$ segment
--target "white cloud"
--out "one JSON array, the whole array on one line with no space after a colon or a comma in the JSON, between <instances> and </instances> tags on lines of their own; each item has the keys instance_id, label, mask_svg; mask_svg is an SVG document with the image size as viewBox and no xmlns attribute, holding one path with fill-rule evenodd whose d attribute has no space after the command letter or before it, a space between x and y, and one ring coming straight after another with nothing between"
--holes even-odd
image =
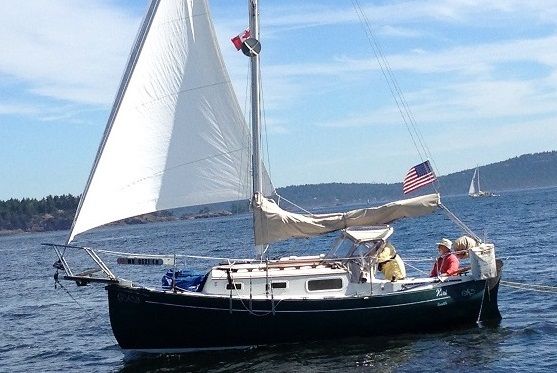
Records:
<instances>
[{"instance_id":1,"label":"white cloud","mask_svg":"<svg viewBox=\"0 0 557 373\"><path fill-rule=\"evenodd\" d=\"M28 105L17 103L0 103L0 115L8 115L17 114L32 115L38 113L38 109L36 107Z\"/></svg>"},{"instance_id":2,"label":"white cloud","mask_svg":"<svg viewBox=\"0 0 557 373\"><path fill-rule=\"evenodd\" d=\"M115 90L140 19L132 16L119 9L111 7L109 3L80 0L53 1L29 0L16 4L5 1L0 3L0 23L2 27L0 34L0 47L3 52L3 57L0 61L0 72L25 82L31 93L68 101L92 104L109 104Z\"/></svg>"},{"instance_id":3,"label":"white cloud","mask_svg":"<svg viewBox=\"0 0 557 373\"><path fill-rule=\"evenodd\" d=\"M387 56L391 67L396 72L409 71L413 74L444 74L433 79L421 78L425 82L423 88L415 91L406 92L405 96L418 116L426 121L440 121L455 120L461 117L483 119L553 113L557 110L557 54L554 47L557 43L557 35L544 38L481 44L473 47L458 47L436 52L421 51L418 53L402 54ZM289 87L278 91L283 93L285 99L296 101L316 90L315 85L307 86L307 78L326 77L325 82L330 82L332 76L336 87L357 77L378 69L376 61L368 59L353 59L342 57L334 61L326 61L322 63L306 63L271 66L267 68L267 77L279 87ZM373 117L362 117L360 113L351 117L341 112L342 120L333 119L323 126L358 126L376 123L382 119L391 122L396 109L392 107L382 109L375 106ZM505 71L505 63L527 63L532 64L528 68L541 77L518 79ZM540 66L545 69L539 73Z\"/></svg>"},{"instance_id":4,"label":"white cloud","mask_svg":"<svg viewBox=\"0 0 557 373\"><path fill-rule=\"evenodd\" d=\"M381 28L378 32L379 35L384 36L395 37L400 38L415 38L423 36L425 33L414 29L411 29L403 27L395 27L390 25L386 25Z\"/></svg>"},{"instance_id":5,"label":"white cloud","mask_svg":"<svg viewBox=\"0 0 557 373\"><path fill-rule=\"evenodd\" d=\"M530 19L534 22L545 22L554 24L557 20L557 3L540 0L536 0L525 2L521 0L495 0L491 1L475 0L422 0L420 1L394 1L381 5L360 1L358 2L372 25L396 25L412 23L426 24L430 22L453 23L472 23L492 26L496 24L512 22L515 18ZM343 6L311 2L295 2L291 4L275 3L262 5L262 16L265 20L266 27L277 28L281 30L316 26L352 23L360 22L352 6ZM490 19L490 23L484 22Z\"/></svg>"}]
</instances>

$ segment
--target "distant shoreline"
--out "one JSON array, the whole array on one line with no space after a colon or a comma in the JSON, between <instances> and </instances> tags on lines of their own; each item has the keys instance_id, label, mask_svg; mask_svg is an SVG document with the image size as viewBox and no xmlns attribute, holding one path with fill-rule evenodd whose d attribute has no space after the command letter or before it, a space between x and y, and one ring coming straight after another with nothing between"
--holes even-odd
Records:
<instances>
[{"instance_id":1,"label":"distant shoreline","mask_svg":"<svg viewBox=\"0 0 557 373\"><path fill-rule=\"evenodd\" d=\"M29 233L42 233L39 231L25 231L21 229L17 229L15 230L0 230L0 237L4 236L8 236L20 234Z\"/></svg>"},{"instance_id":2,"label":"distant shoreline","mask_svg":"<svg viewBox=\"0 0 557 373\"><path fill-rule=\"evenodd\" d=\"M105 226L116 226L137 225L153 223L168 222L173 222L183 220L207 219L219 217L225 217L238 215L246 212L239 212L235 214L227 210L209 211L185 214L181 216L167 215L148 214L141 216L130 218L120 221L108 224ZM31 234L53 232L59 232L68 231L70 227L62 229L51 229L53 230L43 229L31 230L15 229L11 230L7 229L0 229L0 237L13 236L25 234ZM505 194L510 193L518 193L528 191L536 191L553 189L557 188L557 185L553 186L548 186L528 188L516 189L501 191ZM347 202L335 206L348 207L362 205L362 203L356 202ZM325 205L323 206L313 207L318 210L329 210L336 205ZM450 198L467 197L467 194L444 195L443 198ZM375 201L371 205L383 203L388 201Z\"/></svg>"},{"instance_id":3,"label":"distant shoreline","mask_svg":"<svg viewBox=\"0 0 557 373\"><path fill-rule=\"evenodd\" d=\"M277 188L277 193L283 198L311 210L332 211L339 208L345 209L351 206L374 206L385 202L414 197L418 194L402 195L402 183L323 183L319 184L296 185ZM79 201L79 196L66 195L56 196L50 195L39 200L31 198L16 199L12 198L6 201L0 201L0 236L12 235L30 232L50 232L70 229ZM498 193L512 193L527 190L540 190L557 187L557 151L527 154L481 167L482 185L484 191ZM232 215L248 211L250 205L246 200L198 206L178 208L168 211L160 211L129 218L112 224L142 224L151 222L174 221L181 219L198 219ZM466 196L474 171L470 169L438 177L439 183L437 189L429 185L420 190L419 194L434 193L440 189L443 198Z\"/></svg>"},{"instance_id":4,"label":"distant shoreline","mask_svg":"<svg viewBox=\"0 0 557 373\"><path fill-rule=\"evenodd\" d=\"M130 218L108 224L105 226L116 226L137 225L162 222L171 222L183 220L208 219L208 218L223 217L235 215L231 212L226 210L222 210L218 211L207 211L200 213L195 213L185 214L181 216L170 215L148 214ZM71 228L68 226L67 228L57 229L44 229L42 228L25 230L23 229L0 229L0 237L7 236L12 236L22 234L68 231Z\"/></svg>"}]
</instances>

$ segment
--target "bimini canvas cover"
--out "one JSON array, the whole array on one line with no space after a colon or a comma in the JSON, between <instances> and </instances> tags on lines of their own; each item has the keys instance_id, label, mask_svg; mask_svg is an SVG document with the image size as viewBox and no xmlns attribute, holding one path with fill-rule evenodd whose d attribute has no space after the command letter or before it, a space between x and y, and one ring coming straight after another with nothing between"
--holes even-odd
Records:
<instances>
[{"instance_id":1,"label":"bimini canvas cover","mask_svg":"<svg viewBox=\"0 0 557 373\"><path fill-rule=\"evenodd\" d=\"M172 208L239 200L250 200L252 193L250 133L238 103L217 42L206 0L153 0L143 23L132 52L84 193L69 236L68 243L78 234L98 226L132 216ZM268 178L264 179L264 190L269 194L273 189Z\"/></svg>"},{"instance_id":2,"label":"bimini canvas cover","mask_svg":"<svg viewBox=\"0 0 557 373\"><path fill-rule=\"evenodd\" d=\"M342 213L307 215L288 212L282 209L272 200L257 195L254 204L254 217L255 239L257 246L297 237L310 237L354 226L365 226L387 224L401 218L408 217L415 217L432 213L440 204L440 194L431 194L424 196L392 202L381 206L354 210Z\"/></svg>"},{"instance_id":3,"label":"bimini canvas cover","mask_svg":"<svg viewBox=\"0 0 557 373\"><path fill-rule=\"evenodd\" d=\"M394 231L394 229L387 225L382 225L380 226L375 226L349 227L343 232L345 236L349 238L353 241L357 243L369 241L382 240L386 241L390 237Z\"/></svg>"}]
</instances>

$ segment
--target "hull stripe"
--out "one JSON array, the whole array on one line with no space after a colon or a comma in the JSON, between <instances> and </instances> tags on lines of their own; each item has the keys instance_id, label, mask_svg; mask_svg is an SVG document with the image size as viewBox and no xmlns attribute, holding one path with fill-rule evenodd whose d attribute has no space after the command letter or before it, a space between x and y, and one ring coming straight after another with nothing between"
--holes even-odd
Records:
<instances>
[{"instance_id":1,"label":"hull stripe","mask_svg":"<svg viewBox=\"0 0 557 373\"><path fill-rule=\"evenodd\" d=\"M448 296L432 299L414 302L405 303L380 306L376 306L353 308L332 309L326 310L321 309L311 310L275 310L275 313L298 313L321 312L333 312L356 311L374 309L400 307L418 304L441 301L450 299L451 298ZM182 305L162 302L150 301L145 301L145 303L176 307L184 308L188 308L223 311L230 312L230 308L204 307L198 306ZM259 312L264 313L272 311L270 310L258 310L236 309L232 309L232 312L244 312L257 313Z\"/></svg>"}]
</instances>

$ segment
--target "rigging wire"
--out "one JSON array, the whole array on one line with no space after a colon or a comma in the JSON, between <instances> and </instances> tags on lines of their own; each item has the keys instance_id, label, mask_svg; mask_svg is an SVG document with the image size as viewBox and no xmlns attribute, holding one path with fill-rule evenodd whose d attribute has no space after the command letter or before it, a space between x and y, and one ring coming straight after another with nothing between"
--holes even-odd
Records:
<instances>
[{"instance_id":1,"label":"rigging wire","mask_svg":"<svg viewBox=\"0 0 557 373\"><path fill-rule=\"evenodd\" d=\"M429 271L425 271L419 268L408 263L410 261L406 259L404 261L405 266L407 266L413 269L419 273L428 275L429 277ZM429 258L428 261L430 261ZM417 261L419 260L414 260Z\"/></svg>"},{"instance_id":2,"label":"rigging wire","mask_svg":"<svg viewBox=\"0 0 557 373\"><path fill-rule=\"evenodd\" d=\"M248 106L250 103L247 99L251 96L249 95L250 81L249 77L250 75L250 70L249 59L246 65L245 91L244 102L244 108L243 113L245 122L249 125L250 121L246 117L246 113L248 113ZM245 169L240 172L244 172L244 181L246 181L245 185L250 185L250 172L251 168L250 166L249 155L246 161ZM248 132L247 141L248 155L252 153L252 145L250 140L251 136L249 132L249 127L247 128ZM241 187L241 181L239 178L238 182L238 186L239 196L243 195L245 191ZM237 201L240 201L242 198L238 197ZM247 195L251 195L248 192ZM242 158L242 163L244 161Z\"/></svg>"},{"instance_id":3,"label":"rigging wire","mask_svg":"<svg viewBox=\"0 0 557 373\"><path fill-rule=\"evenodd\" d=\"M418 128L416 119L408 103L387 59L368 19L358 0L351 0L354 8L363 27L366 35L371 46L382 73L387 83L390 92L394 100L398 110L407 129L416 150L422 162L427 158L431 159L433 165L438 175L437 167L430 151L426 144L422 134ZM438 180L434 185L435 190L438 191Z\"/></svg>"},{"instance_id":4,"label":"rigging wire","mask_svg":"<svg viewBox=\"0 0 557 373\"><path fill-rule=\"evenodd\" d=\"M67 295L77 304L80 309L86 313L89 318L94 319L99 317L91 314L89 310L83 307L78 301L71 293L60 281L58 277L58 271L56 271L55 275L54 273L55 288L59 287L63 290L64 290Z\"/></svg>"},{"instance_id":5,"label":"rigging wire","mask_svg":"<svg viewBox=\"0 0 557 373\"><path fill-rule=\"evenodd\" d=\"M557 286L552 286L536 284L528 284L516 282L501 280L500 283L501 285L521 290L525 290L537 292L548 293L553 293L557 294Z\"/></svg>"},{"instance_id":6,"label":"rigging wire","mask_svg":"<svg viewBox=\"0 0 557 373\"><path fill-rule=\"evenodd\" d=\"M443 204L441 202L439 205L445 212L449 218L467 234L469 235L478 242L481 243L485 241L480 238L463 222L453 213Z\"/></svg>"},{"instance_id":7,"label":"rigging wire","mask_svg":"<svg viewBox=\"0 0 557 373\"><path fill-rule=\"evenodd\" d=\"M60 283L58 269L53 276L55 283L55 290L59 286L73 301L91 320L99 320L101 315L94 315L78 301L64 285L61 282ZM108 332L105 328L101 328L104 332L112 341L116 341L114 335Z\"/></svg>"},{"instance_id":8,"label":"rigging wire","mask_svg":"<svg viewBox=\"0 0 557 373\"><path fill-rule=\"evenodd\" d=\"M266 261L266 298L268 301L269 291L269 287L271 290L271 310L269 311L264 310L254 311L253 308L253 304L251 282L251 275L250 278L250 286L249 303L246 305L243 298L237 288L233 286L234 280L230 271L231 270L227 270L227 275L229 279L230 289L230 298L229 309L230 313L240 311L233 308L233 299L238 300L242 306L250 315L258 317L263 317L276 314L276 307L281 303L283 299L276 301L274 299L272 290L272 286L269 286L270 282L268 276L268 262ZM229 260L228 264L231 269L234 263ZM235 298L232 297L234 292Z\"/></svg>"},{"instance_id":9,"label":"rigging wire","mask_svg":"<svg viewBox=\"0 0 557 373\"><path fill-rule=\"evenodd\" d=\"M313 213L298 205L291 201L280 195L275 191L276 196L277 194L278 200L277 205L280 205L280 201L283 200L295 207L312 216L316 216Z\"/></svg>"},{"instance_id":10,"label":"rigging wire","mask_svg":"<svg viewBox=\"0 0 557 373\"><path fill-rule=\"evenodd\" d=\"M262 121L261 125L262 131L260 131L260 140L263 133L265 138L265 149L262 149L262 151L265 155L267 159L267 167L265 168L268 174L270 180L272 180L271 166L269 150L268 131L266 116L265 103L264 99L265 97L264 92L262 75L261 70L261 64L260 62L257 73L259 77L258 82L259 80L260 105L261 107Z\"/></svg>"},{"instance_id":11,"label":"rigging wire","mask_svg":"<svg viewBox=\"0 0 557 373\"><path fill-rule=\"evenodd\" d=\"M265 138L265 149L264 153L266 154L267 160L267 167L266 169L268 173L269 179L272 180L271 164L270 157L269 145L268 136L268 128L266 118L266 114L264 98L265 96L263 93L263 87L262 84L260 89L261 93L261 97L263 120L263 130ZM259 80L262 81L262 79Z\"/></svg>"}]
</instances>

